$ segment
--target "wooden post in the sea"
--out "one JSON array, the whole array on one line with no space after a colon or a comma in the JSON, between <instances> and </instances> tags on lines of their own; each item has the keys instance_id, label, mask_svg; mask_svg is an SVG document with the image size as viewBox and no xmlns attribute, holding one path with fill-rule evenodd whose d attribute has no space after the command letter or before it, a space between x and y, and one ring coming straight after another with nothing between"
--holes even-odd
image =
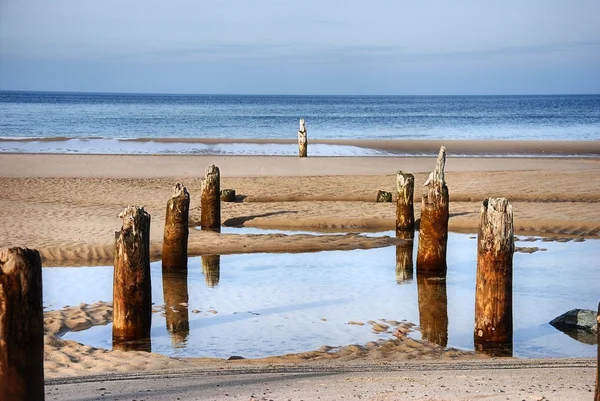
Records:
<instances>
[{"instance_id":1,"label":"wooden post in the sea","mask_svg":"<svg viewBox=\"0 0 600 401\"><path fill-rule=\"evenodd\" d=\"M304 119L300 119L299 122L300 127L299 128L298 135L299 157L307 157L307 131L305 127L305 123Z\"/></svg>"},{"instance_id":2,"label":"wooden post in the sea","mask_svg":"<svg viewBox=\"0 0 600 401\"><path fill-rule=\"evenodd\" d=\"M438 274L446 271L446 253L448 233L449 205L449 193L444 178L444 173L446 153L446 148L441 146L435 169L424 184L425 188L422 197L420 226L417 257L417 271L426 272L432 274Z\"/></svg>"},{"instance_id":3,"label":"wooden post in the sea","mask_svg":"<svg viewBox=\"0 0 600 401\"><path fill-rule=\"evenodd\" d=\"M44 353L44 331L42 297L42 272L41 259L38 251L25 248L0 249L0 401L44 400L44 371L43 367Z\"/></svg>"},{"instance_id":4,"label":"wooden post in the sea","mask_svg":"<svg viewBox=\"0 0 600 401\"><path fill-rule=\"evenodd\" d=\"M397 188L396 221L396 233L397 237L407 240L414 240L414 206L413 202L414 188L414 176L415 175L398 170L396 184Z\"/></svg>"},{"instance_id":5,"label":"wooden post in the sea","mask_svg":"<svg viewBox=\"0 0 600 401\"><path fill-rule=\"evenodd\" d=\"M113 345L121 342L147 339L150 335L152 306L151 299L150 252L150 225L151 217L142 207L134 206L129 206L118 216L122 218L122 229L115 233L113 299Z\"/></svg>"},{"instance_id":6,"label":"wooden post in the sea","mask_svg":"<svg viewBox=\"0 0 600 401\"><path fill-rule=\"evenodd\" d=\"M205 281L207 286L212 288L219 284L220 276L220 255L201 255L202 265L202 271L205 277Z\"/></svg>"},{"instance_id":7,"label":"wooden post in the sea","mask_svg":"<svg viewBox=\"0 0 600 401\"><path fill-rule=\"evenodd\" d=\"M220 172L218 167L214 165L209 165L205 171L205 177L202 184L201 201L201 228L204 229L220 230L221 224L221 211L220 188Z\"/></svg>"},{"instance_id":8,"label":"wooden post in the sea","mask_svg":"<svg viewBox=\"0 0 600 401\"><path fill-rule=\"evenodd\" d=\"M476 282L474 341L477 349L481 351L506 348L512 349L513 327L512 302L512 278L514 245L513 216L512 205L504 198L490 198L483 201L480 213L480 219L478 237L477 273Z\"/></svg>"},{"instance_id":9,"label":"wooden post in the sea","mask_svg":"<svg viewBox=\"0 0 600 401\"><path fill-rule=\"evenodd\" d=\"M598 341L597 352L597 365L596 380L595 395L594 400L596 401L600 401L600 302L598 306L597 323L597 337Z\"/></svg>"},{"instance_id":10,"label":"wooden post in the sea","mask_svg":"<svg viewBox=\"0 0 600 401\"><path fill-rule=\"evenodd\" d=\"M188 273L187 269L173 268L163 266L162 270L163 292L165 307L166 325L167 329L171 334L171 340L173 344L177 345L185 342L189 335L189 319L188 306L189 298L187 281Z\"/></svg>"},{"instance_id":11,"label":"wooden post in the sea","mask_svg":"<svg viewBox=\"0 0 600 401\"><path fill-rule=\"evenodd\" d=\"M188 255L187 254L189 229L188 225L190 197L186 187L179 183L176 183L172 197L167 201L162 254L162 266L174 268L187 268Z\"/></svg>"}]
</instances>

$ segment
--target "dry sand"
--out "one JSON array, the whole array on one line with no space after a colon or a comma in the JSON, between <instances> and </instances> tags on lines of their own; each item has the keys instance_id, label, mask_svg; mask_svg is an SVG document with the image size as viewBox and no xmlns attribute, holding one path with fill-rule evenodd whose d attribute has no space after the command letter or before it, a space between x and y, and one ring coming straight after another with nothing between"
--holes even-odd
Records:
<instances>
[{"instance_id":1,"label":"dry sand","mask_svg":"<svg viewBox=\"0 0 600 401\"><path fill-rule=\"evenodd\" d=\"M236 226L358 232L394 228L395 204L373 202L378 189L394 192L396 170L412 171L416 175L415 212L419 217L420 186L435 163L434 157L334 158L175 156L35 155L0 154L0 247L23 246L39 249L45 266L65 266L111 264L114 232L121 227L117 214L128 204L145 206L152 216L151 242L153 258L159 258L166 202L176 181L183 182L191 193L190 225L198 224L200 189L204 168L213 162L221 168L222 188L234 188L243 201L222 204L223 225ZM506 196L513 203L516 234L577 238L600 238L600 162L599 158L453 158L450 147L446 169L451 200L449 225L451 230L476 232L481 201L488 196ZM335 370L352 363L396 364L408 359L469 359L482 357L469 352L443 349L431 344L412 340L400 333L397 338L375 345L353 346L334 352L323 350L297 355L254 361L178 360L158 355L95 349L59 338L68 330L79 330L98 324L106 324L112 320L111 304L101 303L45 312L46 334L46 377L51 378L86 374L179 368L224 369L234 363L249 369L256 364L260 366L330 366ZM356 234L323 236L299 235L228 235L190 230L190 253L195 255L252 252L291 252L378 247L398 243L394 237L371 238ZM588 361L578 383L593 384L593 372Z\"/></svg>"}]
</instances>

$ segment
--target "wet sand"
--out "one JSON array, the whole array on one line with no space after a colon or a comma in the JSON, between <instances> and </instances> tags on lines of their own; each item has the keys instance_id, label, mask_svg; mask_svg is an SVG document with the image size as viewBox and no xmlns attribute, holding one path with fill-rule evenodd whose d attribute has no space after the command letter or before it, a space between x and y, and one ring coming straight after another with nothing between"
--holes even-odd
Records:
<instances>
[{"instance_id":1,"label":"wet sand","mask_svg":"<svg viewBox=\"0 0 600 401\"><path fill-rule=\"evenodd\" d=\"M435 157L335 158L181 156L161 156L0 154L0 244L4 246L24 246L41 250L44 266L65 266L111 264L114 232L120 228L118 214L127 204L144 205L152 216L151 243L153 259L159 258L163 233L165 206L176 180L187 186L191 194L190 224L198 225L201 178L207 165L214 163L221 167L222 188L234 188L240 197L237 203L222 203L223 225L237 226L358 232L393 228L395 216L395 203L374 203L378 189L394 192L396 170L412 171L416 175L415 212L419 217L420 187L435 164ZM542 235L565 238L600 238L600 162L598 158L452 158L453 148L446 143L449 152L446 167L451 203L450 230L476 232L481 201L488 196L506 196L513 205L517 235ZM80 306L65 312L46 312L46 374L48 378L107 372L186 368L210 365L217 371L225 361L171 359L160 355L100 350L59 339L67 329L81 329L94 324L106 324L112 319L109 304L89 306ZM370 238L355 234L320 237L308 235L247 235L219 234L190 230L190 254L206 254L256 252L294 252L377 247L398 243L394 237ZM370 350L359 347L351 350L346 359L331 363L325 351L256 361L235 361L241 365L288 364L307 367L333 363L343 366L353 360L368 364L394 364L414 351L413 358L426 359L481 358L469 352L439 349L428 343L399 338L389 342L389 349ZM589 387L594 383L590 360L583 370L566 370L565 377ZM542 384L551 380L541 373L535 378ZM471 399L466 395L454 399Z\"/></svg>"}]
</instances>

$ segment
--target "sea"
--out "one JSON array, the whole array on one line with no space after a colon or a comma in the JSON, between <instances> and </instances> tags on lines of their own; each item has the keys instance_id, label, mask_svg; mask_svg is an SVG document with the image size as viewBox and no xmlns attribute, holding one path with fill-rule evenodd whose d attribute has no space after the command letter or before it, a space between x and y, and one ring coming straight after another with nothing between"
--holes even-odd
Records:
<instances>
[{"instance_id":1,"label":"sea","mask_svg":"<svg viewBox=\"0 0 600 401\"><path fill-rule=\"evenodd\" d=\"M200 95L83 93L0 91L0 152L9 153L152 154L295 155L298 147L293 142L297 137L299 118L305 118L309 140L450 140L567 140L571 141L600 140L600 95L496 96L348 96ZM311 146L311 155L322 156L370 155L375 156L388 155L385 151L330 144ZM225 142L202 143L206 139L221 139ZM268 143L243 143L261 138ZM276 143L278 140L291 140L291 143Z\"/></svg>"}]
</instances>

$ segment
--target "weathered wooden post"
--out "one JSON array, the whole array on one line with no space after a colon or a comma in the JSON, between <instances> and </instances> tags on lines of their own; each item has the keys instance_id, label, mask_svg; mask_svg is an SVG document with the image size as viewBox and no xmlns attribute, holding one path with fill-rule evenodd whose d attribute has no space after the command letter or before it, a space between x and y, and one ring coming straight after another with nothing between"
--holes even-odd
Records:
<instances>
[{"instance_id":1,"label":"weathered wooden post","mask_svg":"<svg viewBox=\"0 0 600 401\"><path fill-rule=\"evenodd\" d=\"M407 241L407 243L403 245L396 246L396 278L397 284L407 283L413 280L413 241Z\"/></svg>"},{"instance_id":2,"label":"weathered wooden post","mask_svg":"<svg viewBox=\"0 0 600 401\"><path fill-rule=\"evenodd\" d=\"M597 337L598 341L597 352L597 363L596 382L595 395L594 400L596 401L600 401L600 302L598 306L597 323Z\"/></svg>"},{"instance_id":3,"label":"weathered wooden post","mask_svg":"<svg viewBox=\"0 0 600 401\"><path fill-rule=\"evenodd\" d=\"M220 197L221 201L226 202L236 202L236 191L233 189L225 189L220 191Z\"/></svg>"},{"instance_id":4,"label":"weathered wooden post","mask_svg":"<svg viewBox=\"0 0 600 401\"><path fill-rule=\"evenodd\" d=\"M201 255L202 263L202 271L205 277L205 281L207 286L212 288L219 284L220 276L220 255Z\"/></svg>"},{"instance_id":5,"label":"weathered wooden post","mask_svg":"<svg viewBox=\"0 0 600 401\"><path fill-rule=\"evenodd\" d=\"M304 119L300 119L299 122L300 127L298 133L299 158L300 157L307 157L307 131L305 127L305 123Z\"/></svg>"},{"instance_id":6,"label":"weathered wooden post","mask_svg":"<svg viewBox=\"0 0 600 401\"><path fill-rule=\"evenodd\" d=\"M151 300L151 284L149 251L150 247L150 216L142 207L134 206L129 206L119 215L122 219L122 229L115 234L114 271L113 298L113 346L123 342L142 340L150 337L152 305Z\"/></svg>"},{"instance_id":7,"label":"weathered wooden post","mask_svg":"<svg viewBox=\"0 0 600 401\"><path fill-rule=\"evenodd\" d=\"M417 272L418 299L419 307L419 317L421 330L423 339L439 345L443 347L447 346L448 338L448 324L447 301L446 278L445 274L430 275Z\"/></svg>"},{"instance_id":8,"label":"weathered wooden post","mask_svg":"<svg viewBox=\"0 0 600 401\"><path fill-rule=\"evenodd\" d=\"M165 222L163 242L162 263L162 267L187 268L188 255L187 254L189 229L188 225L190 197L186 187L179 183L176 183L172 196L167 202Z\"/></svg>"},{"instance_id":9,"label":"weathered wooden post","mask_svg":"<svg viewBox=\"0 0 600 401\"><path fill-rule=\"evenodd\" d=\"M188 274L187 269L173 268L163 266L162 270L163 292L165 305L166 325L167 329L171 334L171 339L173 344L180 344L185 342L189 334L189 321L188 304L189 300L187 278Z\"/></svg>"},{"instance_id":10,"label":"weathered wooden post","mask_svg":"<svg viewBox=\"0 0 600 401\"><path fill-rule=\"evenodd\" d=\"M42 272L41 259L38 251L25 248L0 249L0 401L44 400L44 373L43 364L44 332L42 294Z\"/></svg>"},{"instance_id":11,"label":"weathered wooden post","mask_svg":"<svg viewBox=\"0 0 600 401\"><path fill-rule=\"evenodd\" d=\"M205 171L205 177L202 184L201 201L201 228L203 229L220 230L221 224L220 183L220 172L218 167L214 165L209 165Z\"/></svg>"},{"instance_id":12,"label":"weathered wooden post","mask_svg":"<svg viewBox=\"0 0 600 401\"><path fill-rule=\"evenodd\" d=\"M449 193L444 178L444 172L446 153L446 148L441 146L437 161L435 170L431 172L428 179L424 185L426 187L422 196L420 230L419 235L417 258L417 270L419 271L438 274L446 272L446 252L448 233L449 205Z\"/></svg>"},{"instance_id":13,"label":"weathered wooden post","mask_svg":"<svg viewBox=\"0 0 600 401\"><path fill-rule=\"evenodd\" d=\"M512 275L514 246L512 205L504 198L489 198L483 202L480 213L480 219L478 236L477 275L476 284L474 341L477 349L482 351L493 350L512 349L513 327L512 304Z\"/></svg>"},{"instance_id":14,"label":"weathered wooden post","mask_svg":"<svg viewBox=\"0 0 600 401\"><path fill-rule=\"evenodd\" d=\"M397 191L396 214L396 233L397 237L407 240L414 240L414 204L413 200L414 190L414 176L415 175L398 170L396 183Z\"/></svg>"}]
</instances>

